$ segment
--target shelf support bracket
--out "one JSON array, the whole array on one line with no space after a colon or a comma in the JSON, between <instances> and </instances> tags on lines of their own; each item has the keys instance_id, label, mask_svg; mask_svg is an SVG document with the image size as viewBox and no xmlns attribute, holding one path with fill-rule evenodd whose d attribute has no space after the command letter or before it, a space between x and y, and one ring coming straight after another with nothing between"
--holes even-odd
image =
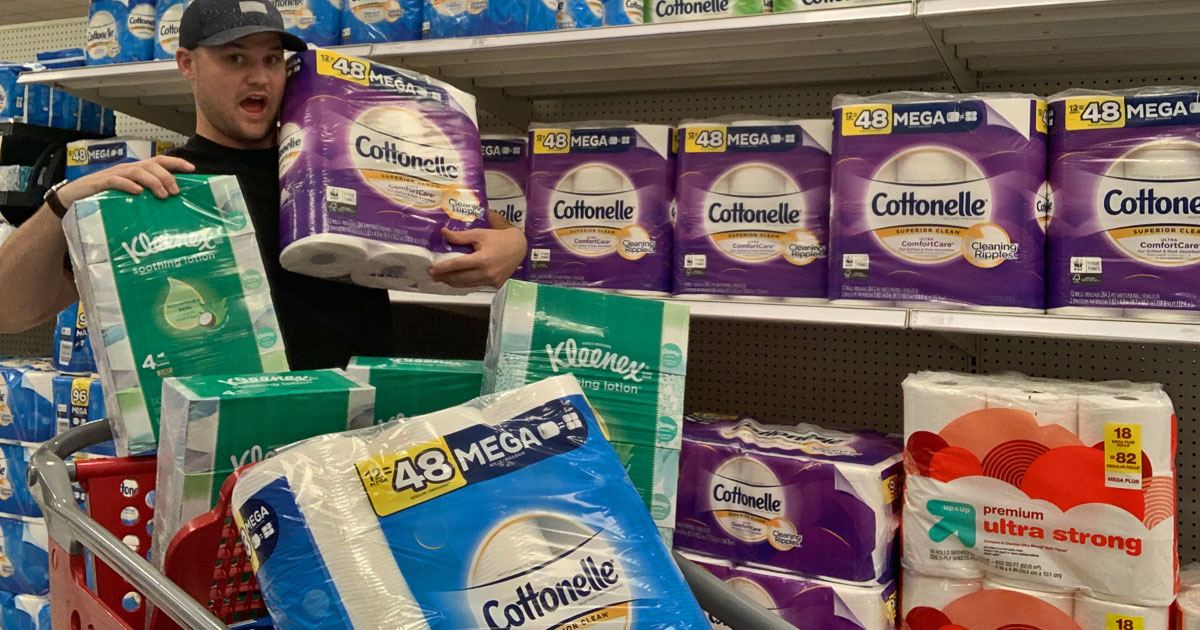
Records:
<instances>
[{"instance_id":1,"label":"shelf support bracket","mask_svg":"<svg viewBox=\"0 0 1200 630\"><path fill-rule=\"evenodd\" d=\"M922 19L918 17L934 48L952 79L959 93L971 93L979 91L978 77L966 65L965 61L959 58L952 46L945 43L941 31L933 28Z\"/></svg>"}]
</instances>

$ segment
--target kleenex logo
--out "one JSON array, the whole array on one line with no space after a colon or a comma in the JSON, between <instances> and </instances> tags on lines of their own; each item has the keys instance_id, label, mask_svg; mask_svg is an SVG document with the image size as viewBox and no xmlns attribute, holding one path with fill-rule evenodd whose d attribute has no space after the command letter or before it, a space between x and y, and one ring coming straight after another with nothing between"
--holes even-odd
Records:
<instances>
[{"instance_id":1,"label":"kleenex logo","mask_svg":"<svg viewBox=\"0 0 1200 630\"><path fill-rule=\"evenodd\" d=\"M314 382L315 378L311 376L297 375L264 375L260 376L240 377L233 377L225 379L221 379L217 381L231 387L250 385L275 384L309 384Z\"/></svg>"},{"instance_id":2,"label":"kleenex logo","mask_svg":"<svg viewBox=\"0 0 1200 630\"><path fill-rule=\"evenodd\" d=\"M193 248L199 251L215 250L215 240L220 236L220 232L215 228L205 228L196 231L173 234L160 234L150 238L145 232L140 233L128 242L122 244L123 249L132 259L135 264L140 264L143 259L151 255L181 248Z\"/></svg>"},{"instance_id":3,"label":"kleenex logo","mask_svg":"<svg viewBox=\"0 0 1200 630\"><path fill-rule=\"evenodd\" d=\"M599 348L580 348L574 339L569 339L553 347L547 343L546 350L551 367L556 374L562 369L583 368L590 368L610 371L621 376L623 380L630 380L636 383L643 382L642 371L647 367L646 363L632 360L627 356Z\"/></svg>"}]
</instances>

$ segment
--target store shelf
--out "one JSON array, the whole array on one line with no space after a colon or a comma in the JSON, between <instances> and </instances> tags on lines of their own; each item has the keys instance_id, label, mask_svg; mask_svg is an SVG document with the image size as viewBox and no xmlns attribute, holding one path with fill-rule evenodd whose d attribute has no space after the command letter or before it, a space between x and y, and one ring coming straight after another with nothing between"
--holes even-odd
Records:
<instances>
[{"instance_id":1,"label":"store shelf","mask_svg":"<svg viewBox=\"0 0 1200 630\"><path fill-rule=\"evenodd\" d=\"M1017 336L1083 339L1105 341L1138 341L1142 342L1196 344L1200 343L1200 324L1066 317L1047 315L1018 315L954 311L915 311L910 312L909 325L911 329L956 333L1013 335Z\"/></svg>"}]
</instances>

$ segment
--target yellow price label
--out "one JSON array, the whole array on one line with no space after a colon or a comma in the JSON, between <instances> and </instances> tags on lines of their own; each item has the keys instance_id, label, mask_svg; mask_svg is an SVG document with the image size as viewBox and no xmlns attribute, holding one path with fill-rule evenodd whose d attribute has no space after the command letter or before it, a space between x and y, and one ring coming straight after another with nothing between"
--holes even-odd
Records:
<instances>
[{"instance_id":1,"label":"yellow price label","mask_svg":"<svg viewBox=\"0 0 1200 630\"><path fill-rule=\"evenodd\" d=\"M1144 621L1142 617L1128 616L1110 613L1106 615L1105 630L1144 630Z\"/></svg>"},{"instance_id":2,"label":"yellow price label","mask_svg":"<svg viewBox=\"0 0 1200 630\"><path fill-rule=\"evenodd\" d=\"M1104 444L1106 473L1126 474L1136 476L1140 486L1140 478L1143 469L1142 462L1142 445L1141 426L1136 424L1129 424L1107 423L1105 427L1105 439Z\"/></svg>"},{"instance_id":3,"label":"yellow price label","mask_svg":"<svg viewBox=\"0 0 1200 630\"><path fill-rule=\"evenodd\" d=\"M370 62L354 57L323 49L317 52L317 71L319 75L330 76L365 86L369 86L370 68Z\"/></svg>"},{"instance_id":4,"label":"yellow price label","mask_svg":"<svg viewBox=\"0 0 1200 630\"><path fill-rule=\"evenodd\" d=\"M725 152L727 145L727 128L723 126L709 126L705 127L689 127L684 129L684 153L712 153Z\"/></svg>"},{"instance_id":5,"label":"yellow price label","mask_svg":"<svg viewBox=\"0 0 1200 630\"><path fill-rule=\"evenodd\" d=\"M356 463L358 473L376 514L381 517L389 515L441 496L465 486L467 482L452 455L444 439L440 438L433 441L413 446L401 451L364 460Z\"/></svg>"},{"instance_id":6,"label":"yellow price label","mask_svg":"<svg viewBox=\"0 0 1200 630\"><path fill-rule=\"evenodd\" d=\"M1098 97L1084 97L1067 99L1065 103L1065 129L1069 131L1081 130L1123 128L1126 122L1125 113L1125 102L1123 97L1115 96L1100 96Z\"/></svg>"},{"instance_id":7,"label":"yellow price label","mask_svg":"<svg viewBox=\"0 0 1200 630\"><path fill-rule=\"evenodd\" d=\"M1035 107L1035 128L1038 133L1048 133L1049 108L1047 102L1040 100L1038 100Z\"/></svg>"},{"instance_id":8,"label":"yellow price label","mask_svg":"<svg viewBox=\"0 0 1200 630\"><path fill-rule=\"evenodd\" d=\"M86 147L75 147L68 150L67 161L68 166L78 166L88 164L89 160L89 153Z\"/></svg>"},{"instance_id":9,"label":"yellow price label","mask_svg":"<svg viewBox=\"0 0 1200 630\"><path fill-rule=\"evenodd\" d=\"M570 144L571 134L569 130L565 129L534 129L534 144L533 149L535 154L565 154L570 152Z\"/></svg>"},{"instance_id":10,"label":"yellow price label","mask_svg":"<svg viewBox=\"0 0 1200 630\"><path fill-rule=\"evenodd\" d=\"M878 135L889 135L892 131L892 104L879 104L877 105L862 105L850 106L843 108L841 119L841 132L843 136Z\"/></svg>"},{"instance_id":11,"label":"yellow price label","mask_svg":"<svg viewBox=\"0 0 1200 630\"><path fill-rule=\"evenodd\" d=\"M885 504L894 502L898 497L901 489L901 483L899 475L897 474L887 478L882 481L883 495Z\"/></svg>"},{"instance_id":12,"label":"yellow price label","mask_svg":"<svg viewBox=\"0 0 1200 630\"><path fill-rule=\"evenodd\" d=\"M90 397L91 379L82 377L73 379L70 394L71 399L70 402L72 406L79 407L88 407L90 404Z\"/></svg>"}]
</instances>

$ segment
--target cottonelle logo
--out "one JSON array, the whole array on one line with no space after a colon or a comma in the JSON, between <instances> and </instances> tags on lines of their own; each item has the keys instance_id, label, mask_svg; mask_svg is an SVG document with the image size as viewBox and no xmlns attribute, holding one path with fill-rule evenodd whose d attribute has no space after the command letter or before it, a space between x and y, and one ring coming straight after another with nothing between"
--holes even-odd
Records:
<instances>
[{"instance_id":1,"label":"cottonelle logo","mask_svg":"<svg viewBox=\"0 0 1200 630\"><path fill-rule=\"evenodd\" d=\"M163 14L158 26L158 44L165 52L173 54L178 50L180 23L184 9L184 4L177 4L168 8Z\"/></svg>"},{"instance_id":2,"label":"cottonelle logo","mask_svg":"<svg viewBox=\"0 0 1200 630\"><path fill-rule=\"evenodd\" d=\"M135 37L142 39L150 39L154 38L156 34L154 8L154 4L141 4L136 6L132 7L127 22L130 33Z\"/></svg>"},{"instance_id":3,"label":"cottonelle logo","mask_svg":"<svg viewBox=\"0 0 1200 630\"><path fill-rule=\"evenodd\" d=\"M580 166L564 176L550 196L550 226L558 241L572 253L587 257L604 256L615 252L629 260L636 260L656 251L656 244L645 229L638 225L638 194L630 180L620 171L606 164L591 163Z\"/></svg>"},{"instance_id":4,"label":"cottonelle logo","mask_svg":"<svg viewBox=\"0 0 1200 630\"><path fill-rule=\"evenodd\" d=\"M1200 260L1200 145L1189 142L1163 142L1141 146L1116 160L1099 182L1095 204L1098 223L1113 243L1133 259L1156 266L1171 267L1194 264Z\"/></svg>"},{"instance_id":5,"label":"cottonelle logo","mask_svg":"<svg viewBox=\"0 0 1200 630\"><path fill-rule=\"evenodd\" d=\"M105 11L97 11L90 19L88 25L86 50L89 57L95 60L99 60L118 55L119 49L116 39L116 21L112 13Z\"/></svg>"},{"instance_id":6,"label":"cottonelle logo","mask_svg":"<svg viewBox=\"0 0 1200 630\"><path fill-rule=\"evenodd\" d=\"M298 124L289 122L281 127L279 134L280 139L279 146L279 173L280 177L287 173L303 153L305 136L304 131Z\"/></svg>"},{"instance_id":7,"label":"cottonelle logo","mask_svg":"<svg viewBox=\"0 0 1200 630\"><path fill-rule=\"evenodd\" d=\"M502 215L510 223L519 228L524 229L526 209L526 198L519 184L507 174L497 171L486 171L485 176L488 195L488 207Z\"/></svg>"},{"instance_id":8,"label":"cottonelle logo","mask_svg":"<svg viewBox=\"0 0 1200 630\"><path fill-rule=\"evenodd\" d=\"M658 19L677 18L699 15L723 15L729 13L730 0L656 0L654 4L654 14Z\"/></svg>"},{"instance_id":9,"label":"cottonelle logo","mask_svg":"<svg viewBox=\"0 0 1200 630\"><path fill-rule=\"evenodd\" d=\"M198 252L211 251L215 249L215 241L221 237L221 232L216 228L204 228L196 231L175 233L164 233L151 237L143 231L128 241L121 244L122 248L135 264L140 264L146 258L153 255L183 248L189 248L194 249Z\"/></svg>"},{"instance_id":10,"label":"cottonelle logo","mask_svg":"<svg viewBox=\"0 0 1200 630\"><path fill-rule=\"evenodd\" d=\"M793 524L784 517L786 505L778 477L763 463L748 457L737 457L727 461L716 470L709 482L709 496L712 512L721 528L732 537L748 542L766 541L778 549L785 551L798 546L802 541Z\"/></svg>"},{"instance_id":11,"label":"cottonelle logo","mask_svg":"<svg viewBox=\"0 0 1200 630\"><path fill-rule=\"evenodd\" d=\"M736 260L751 263L766 262L782 256L792 264L805 265L826 254L814 235L804 229L805 203L803 195L790 176L767 164L750 164L731 170L715 181L705 199L704 229L711 242L726 255Z\"/></svg>"},{"instance_id":12,"label":"cottonelle logo","mask_svg":"<svg viewBox=\"0 0 1200 630\"><path fill-rule=\"evenodd\" d=\"M417 111L397 106L380 106L363 111L351 126L349 138L352 161L361 178L382 195L401 204L418 209L428 210L443 206L461 186L463 176L459 154L445 134Z\"/></svg>"}]
</instances>

